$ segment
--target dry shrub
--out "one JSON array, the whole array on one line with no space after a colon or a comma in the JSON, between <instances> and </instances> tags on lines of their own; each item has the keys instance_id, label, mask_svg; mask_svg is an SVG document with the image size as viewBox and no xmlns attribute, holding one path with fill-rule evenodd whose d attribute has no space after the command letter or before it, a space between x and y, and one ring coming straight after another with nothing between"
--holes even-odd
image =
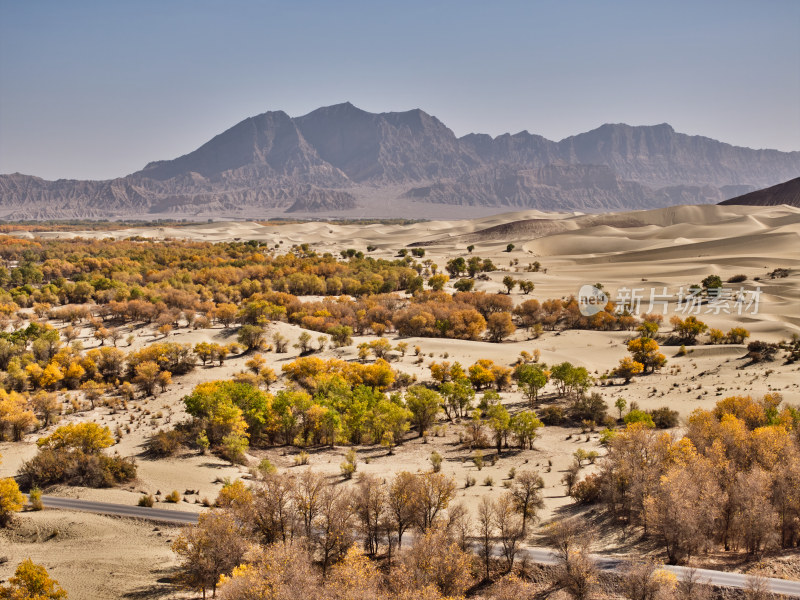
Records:
<instances>
[{"instance_id":1,"label":"dry shrub","mask_svg":"<svg viewBox=\"0 0 800 600\"><path fill-rule=\"evenodd\" d=\"M62 484L99 488L110 487L116 484L132 481L136 476L136 465L133 459L117 455L109 456L102 454L85 453L79 450L42 448L36 456L22 465L19 473L26 488Z\"/></svg>"},{"instance_id":2,"label":"dry shrub","mask_svg":"<svg viewBox=\"0 0 800 600\"><path fill-rule=\"evenodd\" d=\"M573 486L571 495L577 504L593 504L599 502L602 497L602 478L597 474L590 474Z\"/></svg>"},{"instance_id":3,"label":"dry shrub","mask_svg":"<svg viewBox=\"0 0 800 600\"><path fill-rule=\"evenodd\" d=\"M146 443L146 447L148 454L159 458L172 456L177 453L183 443L183 437L182 433L176 430L159 431L149 438Z\"/></svg>"},{"instance_id":4,"label":"dry shrub","mask_svg":"<svg viewBox=\"0 0 800 600\"><path fill-rule=\"evenodd\" d=\"M631 600L671 600L676 586L676 580L675 575L667 571L657 569L655 564L647 562L629 564L623 572L620 584L620 590L624 598Z\"/></svg>"},{"instance_id":5,"label":"dry shrub","mask_svg":"<svg viewBox=\"0 0 800 600\"><path fill-rule=\"evenodd\" d=\"M401 557L402 568L395 570L392 574L392 581L389 588L422 591L428 586L434 586L443 596L460 596L469 588L473 580L471 573L473 556L462 550L457 543L450 538L444 528L435 527L415 537L413 546L404 552Z\"/></svg>"},{"instance_id":6,"label":"dry shrub","mask_svg":"<svg viewBox=\"0 0 800 600\"><path fill-rule=\"evenodd\" d=\"M235 568L231 576L222 578L217 596L221 600L259 600L266 598L277 600L304 600L323 597L319 574L313 565L311 555L298 543L278 543L257 550L250 557L250 562Z\"/></svg>"},{"instance_id":7,"label":"dry shrub","mask_svg":"<svg viewBox=\"0 0 800 600\"><path fill-rule=\"evenodd\" d=\"M532 584L521 579L516 575L512 573L505 576L495 583L489 590L489 597L493 600L518 600L525 598L532 597L535 589Z\"/></svg>"}]
</instances>

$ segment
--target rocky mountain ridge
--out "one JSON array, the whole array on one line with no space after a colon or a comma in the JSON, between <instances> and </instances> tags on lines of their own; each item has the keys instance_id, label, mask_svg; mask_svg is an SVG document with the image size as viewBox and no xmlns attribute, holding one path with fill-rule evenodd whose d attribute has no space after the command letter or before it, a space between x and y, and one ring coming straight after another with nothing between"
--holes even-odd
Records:
<instances>
[{"instance_id":1,"label":"rocky mountain ridge","mask_svg":"<svg viewBox=\"0 0 800 600\"><path fill-rule=\"evenodd\" d=\"M349 216L377 216L404 203L495 208L505 207L595 211L646 208L677 204L713 203L800 175L800 152L744 149L703 137L676 133L670 125L642 126L611 124L557 142L526 132L496 136L470 134L459 138L437 118L417 109L403 112L371 113L346 103L318 109L295 119L282 111L269 112L243 120L192 152L172 160L154 161L131 175L107 181L47 180L22 174L0 175L0 216L5 219L127 217L161 214L180 216L249 214L271 216L285 212L300 214L345 214Z\"/></svg>"}]
</instances>

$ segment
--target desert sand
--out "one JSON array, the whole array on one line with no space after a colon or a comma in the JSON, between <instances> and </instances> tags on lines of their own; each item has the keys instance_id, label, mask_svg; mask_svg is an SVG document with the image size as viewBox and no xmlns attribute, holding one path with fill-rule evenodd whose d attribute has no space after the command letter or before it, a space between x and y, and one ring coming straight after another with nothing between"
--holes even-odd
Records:
<instances>
[{"instance_id":1,"label":"desert sand","mask_svg":"<svg viewBox=\"0 0 800 600\"><path fill-rule=\"evenodd\" d=\"M468 255L466 247L474 244L473 255L492 259L500 270L476 282L476 290L500 291L505 274L535 282L535 290L528 296L514 289L512 300L560 298L576 294L582 285L601 283L612 301L621 288L641 288L648 301L651 288L673 294L713 273L725 280L740 273L748 277L744 283L725 286L761 292L757 312L706 314L707 307L696 317L724 331L738 325L749 329L753 338L774 342L800 333L800 209L788 207L684 206L654 210L600 215L562 214L525 211L468 220L434 221L405 225L336 225L323 222L271 225L243 222L220 222L182 227L137 228L117 231L36 234L42 237L124 237L169 238L214 241L259 239L282 251L306 242L319 253L376 246L371 256L392 258L400 249L418 245L441 271L450 258ZM19 515L16 533L0 533L0 555L8 555L10 562L0 565L0 579L9 576L13 565L29 555L44 563L68 590L77 580L72 598L152 597L126 595L156 582L152 566L175 564L164 538L172 539L174 532L155 531L153 525L102 517L45 511ZM94 420L113 429L130 427L114 450L138 459L139 481L120 489L59 488L48 493L134 505L141 493L198 490L177 505L157 504L183 510L201 510L201 498L214 499L225 478L250 478L247 469L211 456L188 454L166 460L149 460L141 455L146 437L185 418L181 400L198 382L228 378L244 368L245 357L230 357L222 367L198 367L155 398L134 401L128 414L104 407L67 416L63 420ZM542 523L570 508L561 478L576 449L603 451L597 435L569 427L545 427L533 451L509 451L479 472L471 460L472 453L458 443L459 424L441 420L436 432L426 440L411 437L391 456L381 447L359 447L359 471L385 477L400 470L428 470L430 453L436 449L444 458L442 471L453 476L460 485L456 500L473 507L483 494L500 495L509 470L535 469L545 478L545 508L540 515ZM789 403L800 404L800 367L779 362L747 367L744 345L700 345L677 357L678 346L661 346L669 361L660 373L639 377L627 385L597 385L591 389L603 395L615 416L614 401L621 396L645 409L669 406L685 417L698 408L707 408L726 395L780 392ZM429 380L429 363L446 359L467 366L483 357L511 366L521 351L539 349L542 361L550 364L568 360L599 376L616 366L633 331L546 331L536 340L520 329L502 344L444 339L406 338L409 348L421 345L424 359L420 365L413 353L394 357L393 368ZM0 443L0 477L11 476L36 450L35 441L45 430L19 443ZM215 327L203 330L178 329L169 335L171 342L235 341L235 331ZM310 466L337 478L346 447L311 452ZM298 355L292 345L302 330L285 322L270 325L290 338L289 354L265 354L269 364L279 373L281 365ZM268 456L279 469L295 470L293 456L299 449L252 450L252 461ZM356 360L358 343L374 338L355 338L351 347L327 350L319 356ZM107 557L93 573L91 556L75 558L71 543ZM503 392L503 402L511 409L526 406L519 391ZM157 338L152 329L138 328L133 348ZM109 572L119 580L118 590L110 591L103 580ZM776 268L790 269L787 278L772 279L767 275ZM665 327L677 308L674 296L666 308ZM544 391L544 403L552 402L555 390L551 384ZM97 344L85 329L81 337L87 348ZM542 272L525 271L532 261L540 261ZM32 533L58 528L55 538ZM475 487L463 487L468 476L477 479ZM494 484L482 485L488 476Z\"/></svg>"}]
</instances>

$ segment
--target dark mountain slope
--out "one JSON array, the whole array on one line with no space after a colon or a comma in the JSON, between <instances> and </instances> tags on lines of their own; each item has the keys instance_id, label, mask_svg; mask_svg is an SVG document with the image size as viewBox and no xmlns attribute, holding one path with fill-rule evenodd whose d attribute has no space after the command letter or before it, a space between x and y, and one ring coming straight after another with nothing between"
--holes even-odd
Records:
<instances>
[{"instance_id":1,"label":"dark mountain slope","mask_svg":"<svg viewBox=\"0 0 800 600\"><path fill-rule=\"evenodd\" d=\"M774 206L784 204L800 208L800 177L799 177L783 183L726 200L719 204L732 205Z\"/></svg>"},{"instance_id":2,"label":"dark mountain slope","mask_svg":"<svg viewBox=\"0 0 800 600\"><path fill-rule=\"evenodd\" d=\"M321 108L295 120L302 133L314 146L322 158L342 171L355 183L401 183L461 175L479 164L479 160L463 151L454 133L437 119L418 109L405 112L372 114L357 108L348 102L334 106Z\"/></svg>"},{"instance_id":3,"label":"dark mountain slope","mask_svg":"<svg viewBox=\"0 0 800 600\"><path fill-rule=\"evenodd\" d=\"M620 177L655 187L678 185L712 185L718 187L732 185L764 186L786 178L788 173L797 173L800 162L800 152L785 152L737 147L708 138L677 133L669 124L634 127L622 124L607 124L595 130L562 140L559 144L561 157L571 163L605 164L613 169Z\"/></svg>"},{"instance_id":4,"label":"dark mountain slope","mask_svg":"<svg viewBox=\"0 0 800 600\"><path fill-rule=\"evenodd\" d=\"M193 172L213 180L223 177L226 172L236 171L244 178L248 173L260 178L292 177L305 182L314 181L328 185L340 185L346 181L346 177L319 157L316 150L304 139L295 122L284 111L270 112L246 119L208 142L193 152L173 160L153 162L136 174L141 177L163 181Z\"/></svg>"}]
</instances>

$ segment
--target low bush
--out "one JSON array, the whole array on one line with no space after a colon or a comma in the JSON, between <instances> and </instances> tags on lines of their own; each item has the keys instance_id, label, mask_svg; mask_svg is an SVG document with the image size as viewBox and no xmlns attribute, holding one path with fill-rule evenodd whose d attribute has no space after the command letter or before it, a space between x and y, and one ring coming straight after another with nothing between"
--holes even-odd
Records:
<instances>
[{"instance_id":1,"label":"low bush","mask_svg":"<svg viewBox=\"0 0 800 600\"><path fill-rule=\"evenodd\" d=\"M429 459L432 465L433 472L440 472L441 468L442 460L442 456L438 452L434 451L431 455Z\"/></svg>"},{"instance_id":2,"label":"low bush","mask_svg":"<svg viewBox=\"0 0 800 600\"><path fill-rule=\"evenodd\" d=\"M346 453L345 460L340 465L341 472L344 479L348 480L352 478L357 469L357 456L355 450L351 449Z\"/></svg>"},{"instance_id":3,"label":"low bush","mask_svg":"<svg viewBox=\"0 0 800 600\"><path fill-rule=\"evenodd\" d=\"M146 451L152 456L161 458L172 456L178 451L183 443L183 436L181 432L176 430L170 430L168 431L159 431L150 437L146 443Z\"/></svg>"},{"instance_id":4,"label":"low bush","mask_svg":"<svg viewBox=\"0 0 800 600\"><path fill-rule=\"evenodd\" d=\"M110 456L100 453L87 453L77 450L42 448L35 457L24 463L19 473L26 490L36 486L44 486L62 484L100 488L109 487L135 479L137 470L135 460L117 455Z\"/></svg>"},{"instance_id":5,"label":"low bush","mask_svg":"<svg viewBox=\"0 0 800 600\"><path fill-rule=\"evenodd\" d=\"M479 450L474 453L472 460L474 464L479 471L483 468L484 464L483 453Z\"/></svg>"},{"instance_id":6,"label":"low bush","mask_svg":"<svg viewBox=\"0 0 800 600\"><path fill-rule=\"evenodd\" d=\"M748 352L746 356L754 363L774 360L773 359L778 350L778 345L759 340L756 340L749 343L747 347Z\"/></svg>"},{"instance_id":7,"label":"low bush","mask_svg":"<svg viewBox=\"0 0 800 600\"><path fill-rule=\"evenodd\" d=\"M642 423L649 427L655 427L654 419L650 414L644 411L635 409L629 411L627 415L623 418L626 425L630 425L636 423Z\"/></svg>"},{"instance_id":8,"label":"low bush","mask_svg":"<svg viewBox=\"0 0 800 600\"><path fill-rule=\"evenodd\" d=\"M587 421L591 421L595 423L602 423L605 419L607 415L608 406L600 394L592 393L588 396L577 396L570 405L569 415L572 420L578 422Z\"/></svg>"},{"instance_id":9,"label":"low bush","mask_svg":"<svg viewBox=\"0 0 800 600\"><path fill-rule=\"evenodd\" d=\"M589 474L585 478L574 485L571 492L572 498L579 504L593 504L601 501L602 489L601 485L602 481L600 476L596 474Z\"/></svg>"},{"instance_id":10,"label":"low bush","mask_svg":"<svg viewBox=\"0 0 800 600\"><path fill-rule=\"evenodd\" d=\"M565 419L564 411L561 406L553 405L552 406L548 406L542 409L540 419L546 426L554 426L561 425Z\"/></svg>"},{"instance_id":11,"label":"low bush","mask_svg":"<svg viewBox=\"0 0 800 600\"><path fill-rule=\"evenodd\" d=\"M30 490L29 495L29 503L32 511L41 511L44 507L42 499L42 491L37 487L35 487Z\"/></svg>"},{"instance_id":12,"label":"low bush","mask_svg":"<svg viewBox=\"0 0 800 600\"><path fill-rule=\"evenodd\" d=\"M666 407L662 407L651 411L649 411L656 428L665 429L677 427L679 423L679 412Z\"/></svg>"}]
</instances>

